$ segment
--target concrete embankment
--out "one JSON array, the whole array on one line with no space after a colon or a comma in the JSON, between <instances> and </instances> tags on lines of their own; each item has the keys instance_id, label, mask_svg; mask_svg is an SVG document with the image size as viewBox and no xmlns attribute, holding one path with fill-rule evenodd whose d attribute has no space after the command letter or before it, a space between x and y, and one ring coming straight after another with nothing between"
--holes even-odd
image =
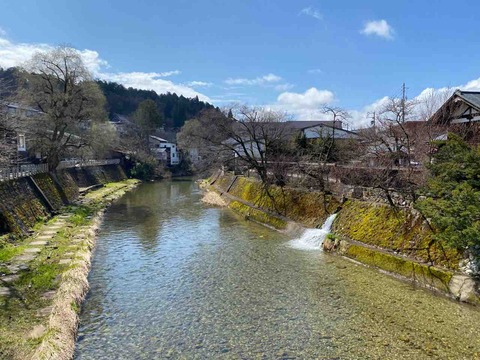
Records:
<instances>
[{"instance_id":1,"label":"concrete embankment","mask_svg":"<svg viewBox=\"0 0 480 360\"><path fill-rule=\"evenodd\" d=\"M261 183L253 179L227 174L221 176L217 174L204 184L205 188L216 193L232 209L242 214L247 218L281 230L285 230L292 221L307 227L320 227L328 216L333 213L338 214L333 225L333 234L326 239L323 246L325 251L339 254L358 262L441 293L464 302L480 305L480 285L474 278L462 272L459 265L464 255L454 249L443 247L440 243L433 241L431 230L419 213L410 207L392 207L385 203L346 198L344 194L337 196L314 191L286 188L270 187L267 193Z\"/></svg>"},{"instance_id":2,"label":"concrete embankment","mask_svg":"<svg viewBox=\"0 0 480 360\"><path fill-rule=\"evenodd\" d=\"M75 169L52 174L43 174L27 179L22 179L0 184L2 224L4 231L12 231L0 237L0 359L70 359L73 354L80 305L88 290L87 276L90 268L90 259L95 240L96 231L101 221L104 209L112 202L136 186L138 180L128 180L120 167L107 166L89 169ZM91 180L85 181L85 173L89 174ZM83 179L75 178L78 172Z\"/></svg>"}]
</instances>

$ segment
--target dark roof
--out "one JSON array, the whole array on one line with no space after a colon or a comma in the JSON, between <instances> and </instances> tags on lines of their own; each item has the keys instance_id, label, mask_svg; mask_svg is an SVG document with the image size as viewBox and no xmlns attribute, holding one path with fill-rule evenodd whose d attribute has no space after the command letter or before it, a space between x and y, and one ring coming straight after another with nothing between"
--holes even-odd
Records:
<instances>
[{"instance_id":1,"label":"dark roof","mask_svg":"<svg viewBox=\"0 0 480 360\"><path fill-rule=\"evenodd\" d=\"M333 121L325 120L301 120L297 121L289 121L287 122L288 126L295 129L302 130L311 127L320 125L324 125L328 126L333 127L334 123ZM337 128L341 128L342 126L342 122L340 121L335 121L335 124Z\"/></svg>"},{"instance_id":2,"label":"dark roof","mask_svg":"<svg viewBox=\"0 0 480 360\"><path fill-rule=\"evenodd\" d=\"M480 110L480 92L476 91L466 91L456 90L454 94L455 95L461 98L471 105L471 106L476 108Z\"/></svg>"},{"instance_id":3,"label":"dark roof","mask_svg":"<svg viewBox=\"0 0 480 360\"><path fill-rule=\"evenodd\" d=\"M452 110L456 107L457 100L461 100L469 106L477 111L480 111L480 91L462 91L457 89L449 99L445 103L441 105L439 109L430 117L429 122L442 123L449 122L451 119L451 114Z\"/></svg>"}]
</instances>

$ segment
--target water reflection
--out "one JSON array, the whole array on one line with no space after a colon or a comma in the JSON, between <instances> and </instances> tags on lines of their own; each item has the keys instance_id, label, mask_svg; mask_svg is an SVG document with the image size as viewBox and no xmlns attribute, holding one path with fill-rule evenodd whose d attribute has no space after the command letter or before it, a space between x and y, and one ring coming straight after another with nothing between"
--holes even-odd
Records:
<instances>
[{"instance_id":1,"label":"water reflection","mask_svg":"<svg viewBox=\"0 0 480 360\"><path fill-rule=\"evenodd\" d=\"M199 190L191 182L164 182L143 185L109 210L100 233L90 276L91 290L81 314L80 336L76 351L76 359L158 359L171 358L200 359L222 358L309 359L317 358L368 359L396 358L400 359L447 358L474 358L480 349L480 340L477 335L480 315L477 310L438 297L363 267L320 252L304 252L285 246L291 238L246 221L228 210L209 207L199 203Z\"/></svg>"}]
</instances>

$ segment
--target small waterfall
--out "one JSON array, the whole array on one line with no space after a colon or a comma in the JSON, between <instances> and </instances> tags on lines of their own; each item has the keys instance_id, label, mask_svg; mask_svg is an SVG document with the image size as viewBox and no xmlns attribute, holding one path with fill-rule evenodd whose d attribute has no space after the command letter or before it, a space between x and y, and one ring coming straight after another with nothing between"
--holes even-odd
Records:
<instances>
[{"instance_id":1,"label":"small waterfall","mask_svg":"<svg viewBox=\"0 0 480 360\"><path fill-rule=\"evenodd\" d=\"M326 237L330 232L332 224L337 214L332 214L327 218L325 222L320 229L306 229L300 238L295 239L290 241L289 245L293 248L304 250L320 250L322 244Z\"/></svg>"}]
</instances>

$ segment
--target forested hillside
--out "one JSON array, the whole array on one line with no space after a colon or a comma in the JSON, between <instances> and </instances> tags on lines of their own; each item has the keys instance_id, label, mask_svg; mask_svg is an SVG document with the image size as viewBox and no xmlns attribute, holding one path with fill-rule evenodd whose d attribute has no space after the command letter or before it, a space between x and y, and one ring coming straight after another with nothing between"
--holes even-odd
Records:
<instances>
[{"instance_id":1,"label":"forested hillside","mask_svg":"<svg viewBox=\"0 0 480 360\"><path fill-rule=\"evenodd\" d=\"M103 91L107 99L107 105L110 116L117 114L129 115L135 112L141 102L148 99L153 100L157 106L166 128L171 129L178 129L182 127L185 121L197 115L201 110L215 108L211 104L201 101L196 97L191 99L180 96L174 93L158 94L154 91L129 88L117 83L98 80L97 82Z\"/></svg>"},{"instance_id":2,"label":"forested hillside","mask_svg":"<svg viewBox=\"0 0 480 360\"><path fill-rule=\"evenodd\" d=\"M107 100L107 110L110 116L114 114L131 115L137 110L139 104L143 101L149 99L154 101L162 118L162 122L167 129L178 129L182 127L185 121L196 116L201 110L215 108L213 105L199 100L198 97L192 98L187 98L181 95L179 97L176 93L158 94L152 90L144 90L131 88L127 88L119 83L97 80L98 84L104 93ZM4 69L0 68L0 97L4 98L12 95L17 86L16 68Z\"/></svg>"}]
</instances>

